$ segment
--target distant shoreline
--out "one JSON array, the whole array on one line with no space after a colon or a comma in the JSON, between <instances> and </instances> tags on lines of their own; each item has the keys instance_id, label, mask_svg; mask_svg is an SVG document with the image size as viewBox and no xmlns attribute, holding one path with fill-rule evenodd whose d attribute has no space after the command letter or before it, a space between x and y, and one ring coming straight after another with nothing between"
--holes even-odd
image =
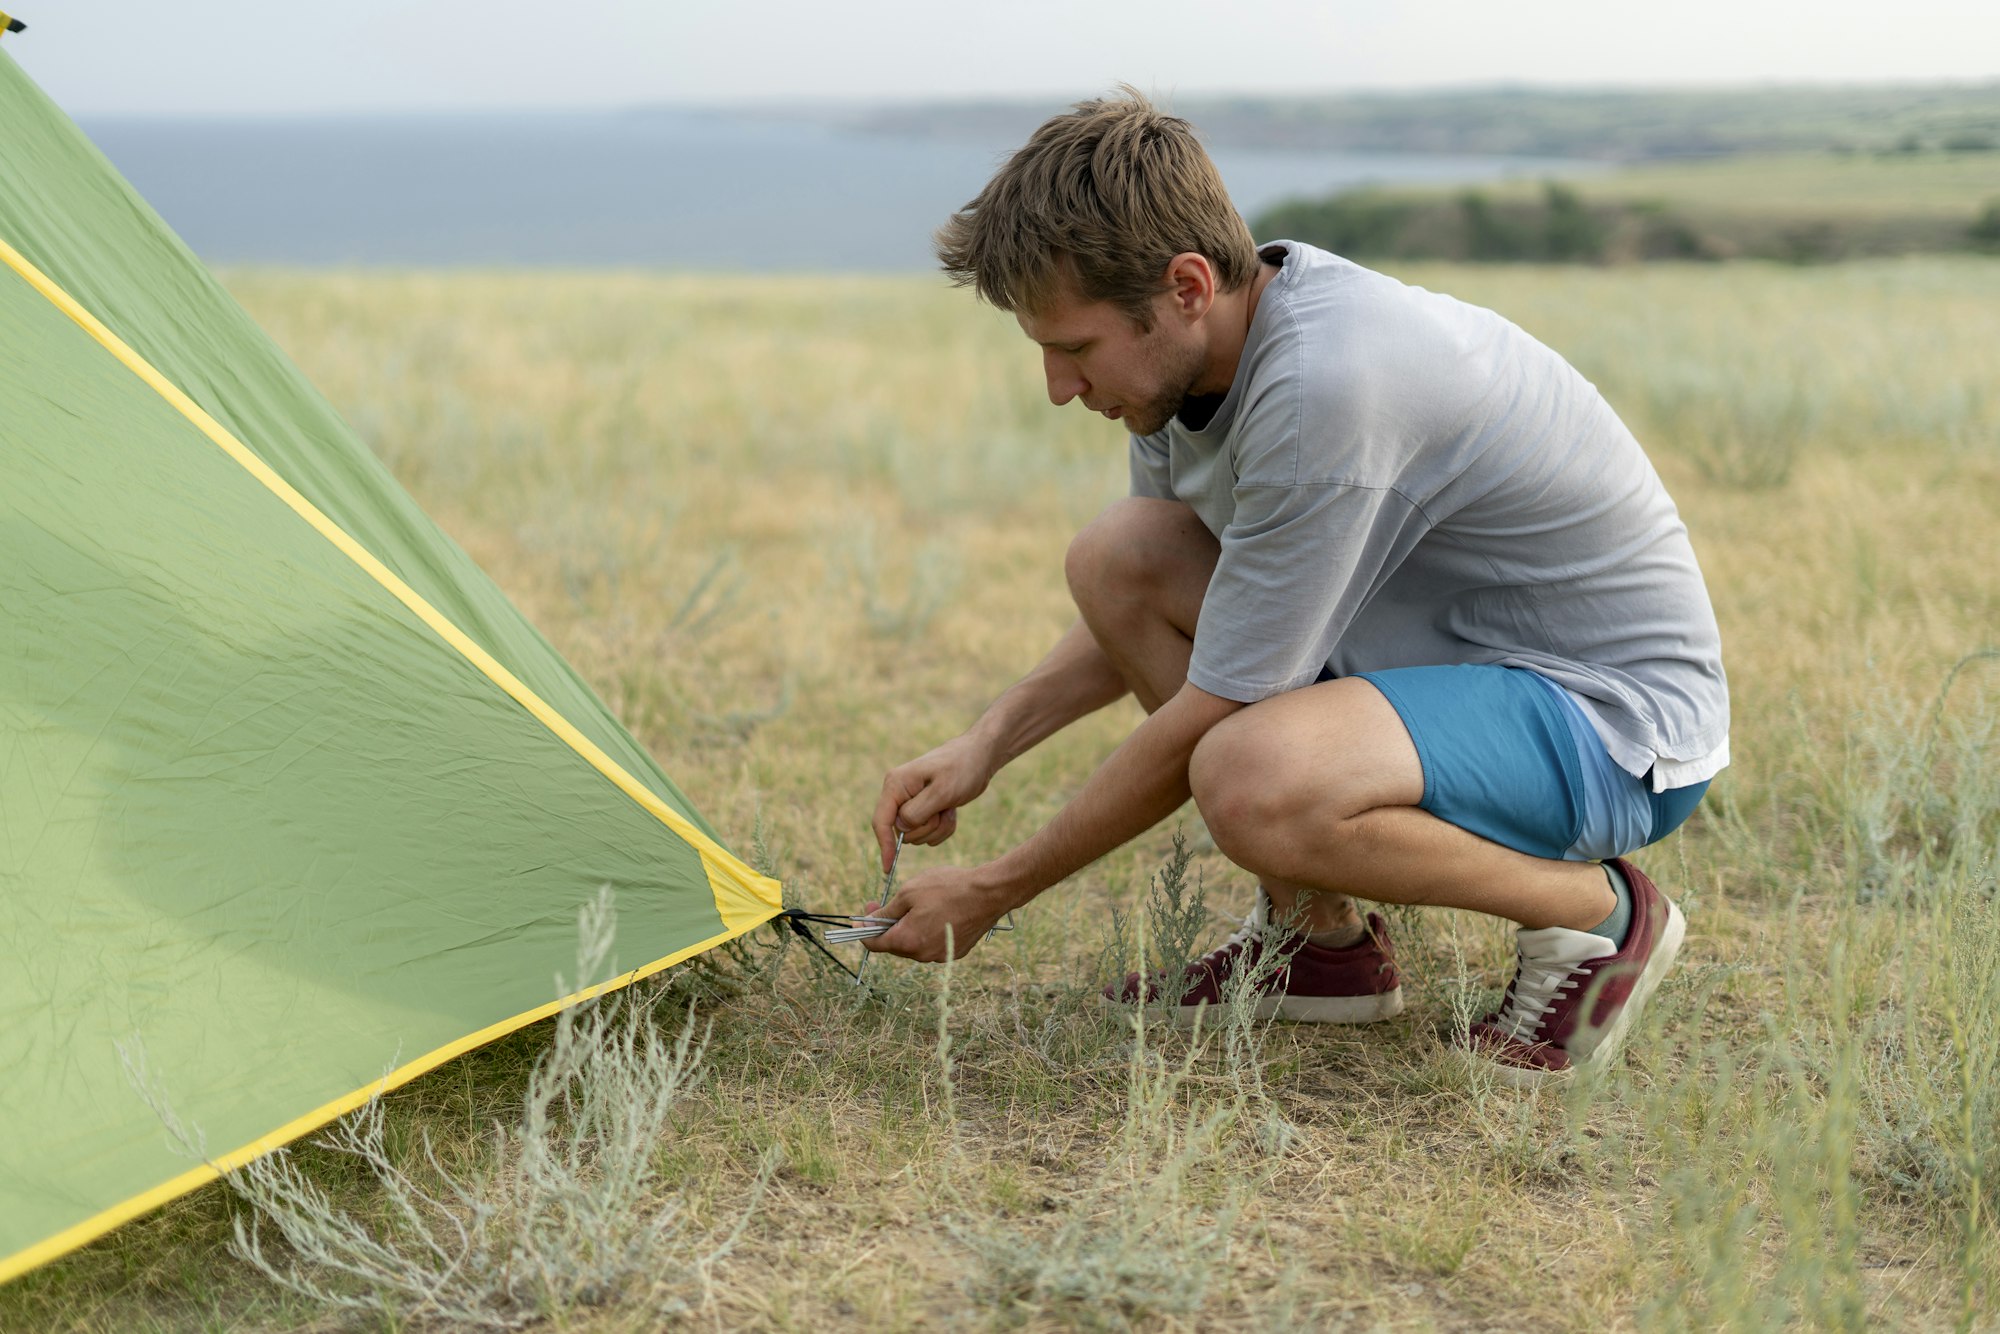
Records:
<instances>
[{"instance_id":1,"label":"distant shoreline","mask_svg":"<svg viewBox=\"0 0 2000 1334\"><path fill-rule=\"evenodd\" d=\"M656 110L648 112L231 119L87 119L82 127L200 256L221 263L419 267L640 267L719 271L904 272L930 269L929 233L980 187L1014 140L963 141L784 119ZM1365 185L1388 187L1592 173L1598 164L1558 159L1471 155L1348 153L1218 147L1215 154L1237 204L1248 216L1282 199Z\"/></svg>"}]
</instances>

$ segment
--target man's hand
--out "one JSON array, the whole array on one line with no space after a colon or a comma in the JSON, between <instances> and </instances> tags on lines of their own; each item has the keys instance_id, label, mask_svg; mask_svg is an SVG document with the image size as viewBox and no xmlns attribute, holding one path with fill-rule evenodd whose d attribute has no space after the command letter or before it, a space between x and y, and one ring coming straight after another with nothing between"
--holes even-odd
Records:
<instances>
[{"instance_id":1,"label":"man's hand","mask_svg":"<svg viewBox=\"0 0 2000 1334\"><path fill-rule=\"evenodd\" d=\"M941 867L925 871L898 889L887 904L867 906L866 914L900 919L886 934L862 942L869 951L890 953L922 962L942 962L949 955L962 959L1015 904L989 885L979 871L955 867Z\"/></svg>"},{"instance_id":2,"label":"man's hand","mask_svg":"<svg viewBox=\"0 0 2000 1334\"><path fill-rule=\"evenodd\" d=\"M873 820L885 874L894 858L896 830L902 829L907 843L934 845L945 841L955 832L957 808L979 797L986 789L998 767L990 747L966 733L887 773Z\"/></svg>"}]
</instances>

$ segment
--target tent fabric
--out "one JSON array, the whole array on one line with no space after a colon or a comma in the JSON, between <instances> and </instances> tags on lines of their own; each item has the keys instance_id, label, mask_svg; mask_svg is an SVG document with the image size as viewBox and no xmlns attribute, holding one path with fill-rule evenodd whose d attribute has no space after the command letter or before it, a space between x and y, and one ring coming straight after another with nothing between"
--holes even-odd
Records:
<instances>
[{"instance_id":1,"label":"tent fabric","mask_svg":"<svg viewBox=\"0 0 2000 1334\"><path fill-rule=\"evenodd\" d=\"M0 959L0 1272L4 1282L464 1051L553 1011L552 979L574 965L577 910L607 884L617 893L622 984L769 921L780 908L777 884L743 864L582 680L394 481L326 403L72 124L0 52ZM210 1162L190 1167L131 1083L119 1047L142 1056L181 1121L200 1131Z\"/></svg>"}]
</instances>

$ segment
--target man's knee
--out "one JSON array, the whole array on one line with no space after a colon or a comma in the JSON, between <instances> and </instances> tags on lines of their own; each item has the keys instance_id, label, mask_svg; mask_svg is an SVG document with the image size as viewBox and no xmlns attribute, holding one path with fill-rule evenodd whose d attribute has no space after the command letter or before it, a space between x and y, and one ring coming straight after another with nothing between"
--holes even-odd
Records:
<instances>
[{"instance_id":1,"label":"man's knee","mask_svg":"<svg viewBox=\"0 0 2000 1334\"><path fill-rule=\"evenodd\" d=\"M1129 496L1110 505L1072 540L1065 557L1065 573L1070 589L1080 606L1106 597L1125 598L1142 595L1149 590L1166 590L1198 576L1204 585L1216 556L1216 543L1190 507L1180 502Z\"/></svg>"},{"instance_id":2,"label":"man's knee","mask_svg":"<svg viewBox=\"0 0 2000 1334\"><path fill-rule=\"evenodd\" d=\"M1255 865L1259 848L1307 829L1316 843L1337 843L1361 836L1355 818L1376 807L1414 803L1421 795L1421 768L1413 779L1377 754L1387 747L1371 744L1365 725L1374 719L1353 716L1352 708L1380 698L1362 682L1316 686L1248 706L1220 722L1199 741L1189 761L1191 793L1218 848L1241 865Z\"/></svg>"},{"instance_id":3,"label":"man's knee","mask_svg":"<svg viewBox=\"0 0 2000 1334\"><path fill-rule=\"evenodd\" d=\"M1276 831L1295 811L1299 796L1287 780L1287 769L1270 733L1253 716L1254 706L1236 713L1215 726L1198 743L1189 761L1189 780L1192 795L1217 848L1239 864L1255 863L1257 845Z\"/></svg>"}]
</instances>

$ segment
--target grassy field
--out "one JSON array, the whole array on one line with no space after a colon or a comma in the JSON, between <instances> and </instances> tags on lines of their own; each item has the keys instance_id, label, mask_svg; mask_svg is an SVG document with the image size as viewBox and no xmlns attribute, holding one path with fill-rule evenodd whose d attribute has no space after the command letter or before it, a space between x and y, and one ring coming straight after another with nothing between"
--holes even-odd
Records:
<instances>
[{"instance_id":1,"label":"grassy field","mask_svg":"<svg viewBox=\"0 0 2000 1334\"><path fill-rule=\"evenodd\" d=\"M1671 212L1725 253L1816 259L1964 249L1968 230L1989 206L2000 202L2000 152L1932 153L1749 155L1691 162L1646 163L1572 182L1585 199L1598 203L1648 206ZM1531 199L1536 188L1523 181L1493 191L1496 198Z\"/></svg>"},{"instance_id":2,"label":"grassy field","mask_svg":"<svg viewBox=\"0 0 2000 1334\"><path fill-rule=\"evenodd\" d=\"M1660 199L1691 210L1768 212L1825 216L1843 220L1882 219L1915 216L1971 217L1986 202L2000 196L2000 152L1915 154L1834 154L1752 155L1695 162L1649 163L1578 181L1591 195L1628 200Z\"/></svg>"},{"instance_id":3,"label":"grassy field","mask_svg":"<svg viewBox=\"0 0 2000 1334\"><path fill-rule=\"evenodd\" d=\"M2000 1312L2000 911L1993 894L2000 826L2000 430L2000 264L1939 259L1800 270L1772 267L1412 268L1403 276L1499 309L1570 356L1640 431L1688 521L1717 603L1733 690L1735 763L1685 830L1639 859L1688 910L1690 941L1623 1066L1563 1091L1509 1092L1456 1057L1451 1035L1496 1000L1512 958L1503 925L1443 911L1395 914L1410 1010L1369 1029L1261 1028L1229 1015L1202 1038L1136 1028L1095 1005L1115 905L1137 922L1171 848L1171 823L1052 891L951 972L877 960L863 990L776 939L679 971L652 1013L672 1033L691 1007L710 1031L701 1070L643 1163L683 1225L651 1245L644 1279L549 1297L548 1329L722 1328L1994 1329ZM1048 408L1032 351L1009 321L928 280L708 279L637 275L310 275L239 271L229 283L435 513L580 668L740 850L756 845L798 904L852 911L876 883L867 818L883 769L955 732L1048 646L1071 618L1059 568L1070 533L1123 487L1123 437L1102 420ZM272 1286L229 1249L241 1202L211 1187L0 1290L0 1329L84 1331L427 1328L426 1319L344 1312ZM450 1145L455 1171L494 1170L549 1024L456 1062L385 1099L384 1152L419 1175L422 1133ZM1023 757L964 818L955 844L911 854L910 866L987 857L1037 828L1138 717L1127 701ZM335 1201L390 1236L409 1231L354 1159L311 1149L296 1161ZM1183 820L1210 908L1242 911L1252 885L1211 851L1191 809Z\"/></svg>"}]
</instances>

